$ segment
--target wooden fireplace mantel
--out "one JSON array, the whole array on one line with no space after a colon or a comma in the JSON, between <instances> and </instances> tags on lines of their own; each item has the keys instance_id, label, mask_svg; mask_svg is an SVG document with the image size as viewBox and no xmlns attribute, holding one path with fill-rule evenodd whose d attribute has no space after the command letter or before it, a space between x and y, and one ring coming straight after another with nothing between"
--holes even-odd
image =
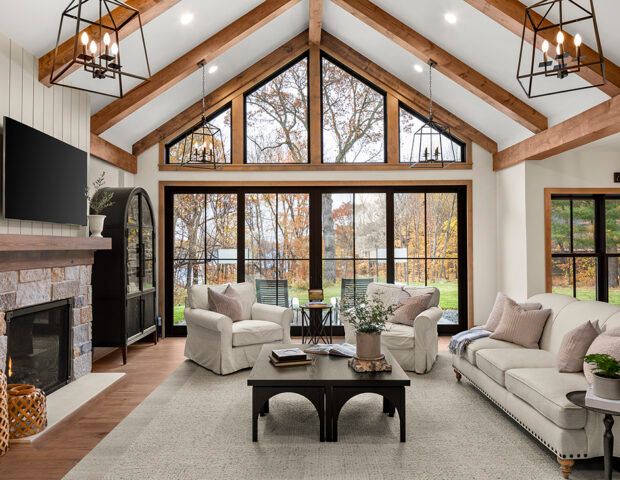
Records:
<instances>
[{"instance_id":1,"label":"wooden fireplace mantel","mask_svg":"<svg viewBox=\"0 0 620 480\"><path fill-rule=\"evenodd\" d=\"M47 251L85 251L108 250L112 248L111 238L76 237L50 236L26 235L0 234L0 252L7 252L5 251L18 252Z\"/></svg>"}]
</instances>

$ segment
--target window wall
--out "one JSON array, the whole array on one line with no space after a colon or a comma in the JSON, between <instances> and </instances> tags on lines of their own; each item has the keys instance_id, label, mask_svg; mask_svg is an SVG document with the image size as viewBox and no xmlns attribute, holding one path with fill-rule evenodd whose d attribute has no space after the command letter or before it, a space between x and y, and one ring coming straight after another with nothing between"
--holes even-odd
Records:
<instances>
[{"instance_id":1,"label":"window wall","mask_svg":"<svg viewBox=\"0 0 620 480\"><path fill-rule=\"evenodd\" d=\"M441 187L337 187L255 188L249 187L218 190L214 187L165 187L166 219L165 243L166 293L166 316L169 332L184 334L184 306L188 288L195 284L216 284L250 281L255 284L257 295L262 302L289 306L295 310L294 326L298 325L300 318L298 306L307 302L307 288L323 288L325 300L335 306L335 322L339 326L341 311L364 299L368 283L374 281L423 286L437 286L441 292L441 305L445 311L441 329L447 333L465 329L467 325L467 284L466 188L461 186Z\"/></svg>"},{"instance_id":2,"label":"window wall","mask_svg":"<svg viewBox=\"0 0 620 480\"><path fill-rule=\"evenodd\" d=\"M552 292L573 296L582 300L601 300L620 305L620 267L619 263L620 251L620 196L594 195L554 195L551 199L550 215L549 219L551 236L550 240L551 256L550 284Z\"/></svg>"}]
</instances>

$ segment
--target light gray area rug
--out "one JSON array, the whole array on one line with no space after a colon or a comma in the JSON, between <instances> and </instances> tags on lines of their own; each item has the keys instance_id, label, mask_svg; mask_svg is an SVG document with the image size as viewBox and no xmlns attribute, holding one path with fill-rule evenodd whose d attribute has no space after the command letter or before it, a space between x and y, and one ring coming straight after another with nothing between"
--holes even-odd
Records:
<instances>
[{"instance_id":1,"label":"light gray area rug","mask_svg":"<svg viewBox=\"0 0 620 480\"><path fill-rule=\"evenodd\" d=\"M441 354L431 373L423 376L411 374L412 386L407 389L407 443L400 444L398 417L390 418L383 414L381 397L370 394L357 396L345 406L339 419L339 443L319 443L318 438L318 420L316 412L307 400L292 394L284 394L273 398L270 404L270 414L259 419L259 443L252 443L250 415L251 392L246 383L248 371L220 377L188 361L183 364L118 426L64 478L71 480L160 480L255 479L259 480L318 479L376 480L381 479L502 479L561 479L556 459L465 381L459 384L455 381L448 354ZM595 460L577 464L572 480L602 479L602 462Z\"/></svg>"}]
</instances>

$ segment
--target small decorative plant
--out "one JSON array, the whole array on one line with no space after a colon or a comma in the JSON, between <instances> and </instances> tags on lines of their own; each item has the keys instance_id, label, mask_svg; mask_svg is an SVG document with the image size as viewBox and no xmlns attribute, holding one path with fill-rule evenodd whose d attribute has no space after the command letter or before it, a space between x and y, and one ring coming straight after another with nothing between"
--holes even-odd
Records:
<instances>
[{"instance_id":1,"label":"small decorative plant","mask_svg":"<svg viewBox=\"0 0 620 480\"><path fill-rule=\"evenodd\" d=\"M389 317L394 313L395 307L391 305L387 306L376 295L364 303L358 304L352 308L345 314L351 325L357 333L378 334L386 330L386 323Z\"/></svg>"},{"instance_id":2,"label":"small decorative plant","mask_svg":"<svg viewBox=\"0 0 620 480\"><path fill-rule=\"evenodd\" d=\"M591 354L584 357L585 362L595 367L594 373L602 377L610 379L620 379L620 362L613 357L607 354Z\"/></svg>"},{"instance_id":3,"label":"small decorative plant","mask_svg":"<svg viewBox=\"0 0 620 480\"><path fill-rule=\"evenodd\" d=\"M86 187L85 191L85 195L91 209L96 215L100 215L103 210L115 204L112 200L113 196L113 192L102 192L98 195L98 191L105 185L105 172L102 172L100 176L92 183L92 189L94 193L91 195L91 188Z\"/></svg>"}]
</instances>

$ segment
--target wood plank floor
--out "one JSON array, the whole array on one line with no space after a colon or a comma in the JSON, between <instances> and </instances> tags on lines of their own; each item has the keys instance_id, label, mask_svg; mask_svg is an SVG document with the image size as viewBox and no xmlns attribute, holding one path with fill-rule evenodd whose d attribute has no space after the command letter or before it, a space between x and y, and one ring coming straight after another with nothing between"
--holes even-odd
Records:
<instances>
[{"instance_id":1,"label":"wood plank floor","mask_svg":"<svg viewBox=\"0 0 620 480\"><path fill-rule=\"evenodd\" d=\"M102 394L85 405L73 415L60 424L33 445L14 445L5 456L0 458L0 480L59 480L87 454L161 383L176 369L184 359L183 352L185 338L168 338L161 341L155 346L149 343L129 347L128 365L123 366L119 351L114 352L93 363L93 372L125 372L125 376ZM439 351L446 350L450 337L439 337Z\"/></svg>"}]
</instances>

